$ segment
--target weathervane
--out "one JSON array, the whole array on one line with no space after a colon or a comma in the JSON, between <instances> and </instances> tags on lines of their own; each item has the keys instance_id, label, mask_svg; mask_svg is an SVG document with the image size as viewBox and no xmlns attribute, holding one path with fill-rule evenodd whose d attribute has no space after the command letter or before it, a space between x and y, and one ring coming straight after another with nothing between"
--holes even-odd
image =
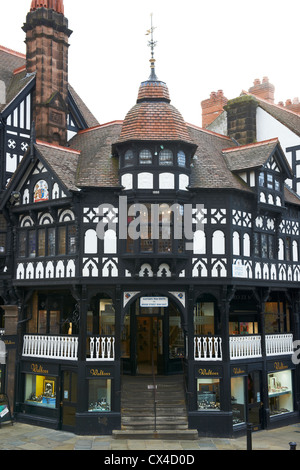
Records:
<instances>
[{"instance_id":1,"label":"weathervane","mask_svg":"<svg viewBox=\"0 0 300 470\"><path fill-rule=\"evenodd\" d=\"M154 36L153 34L156 27L153 26L153 15L151 12L151 27L148 31L147 29L146 35L151 35L151 39L152 40L148 41L148 46L151 47L151 57L150 61L151 67L151 73L149 79L150 80L156 80L157 78L155 72L155 68L154 49L157 45L157 41L154 41Z\"/></svg>"}]
</instances>

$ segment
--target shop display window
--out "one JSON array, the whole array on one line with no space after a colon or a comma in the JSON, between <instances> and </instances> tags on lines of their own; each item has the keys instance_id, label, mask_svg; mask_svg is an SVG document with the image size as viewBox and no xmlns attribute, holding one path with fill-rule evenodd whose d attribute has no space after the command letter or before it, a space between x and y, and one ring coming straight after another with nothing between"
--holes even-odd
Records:
<instances>
[{"instance_id":1,"label":"shop display window","mask_svg":"<svg viewBox=\"0 0 300 470\"><path fill-rule=\"evenodd\" d=\"M194 335L214 335L214 302L197 302L194 308Z\"/></svg>"},{"instance_id":2,"label":"shop display window","mask_svg":"<svg viewBox=\"0 0 300 470\"><path fill-rule=\"evenodd\" d=\"M56 408L56 393L57 387L56 378L52 377L26 374L25 379L25 403L36 406L51 408Z\"/></svg>"},{"instance_id":3,"label":"shop display window","mask_svg":"<svg viewBox=\"0 0 300 470\"><path fill-rule=\"evenodd\" d=\"M90 379L89 382L89 401L88 412L106 412L111 411L111 379Z\"/></svg>"},{"instance_id":4,"label":"shop display window","mask_svg":"<svg viewBox=\"0 0 300 470\"><path fill-rule=\"evenodd\" d=\"M290 319L290 313L289 309L284 302L279 302L266 302L265 307L265 326L266 334L281 333L291 332Z\"/></svg>"},{"instance_id":5,"label":"shop display window","mask_svg":"<svg viewBox=\"0 0 300 470\"><path fill-rule=\"evenodd\" d=\"M100 300L99 311L99 333L100 335L104 335L111 336L115 334L115 311L113 305L113 301L110 299L102 299Z\"/></svg>"},{"instance_id":6,"label":"shop display window","mask_svg":"<svg viewBox=\"0 0 300 470\"><path fill-rule=\"evenodd\" d=\"M198 411L220 411L220 380L218 379L204 378L206 379L197 379L197 401Z\"/></svg>"},{"instance_id":7,"label":"shop display window","mask_svg":"<svg viewBox=\"0 0 300 470\"><path fill-rule=\"evenodd\" d=\"M246 414L245 391L245 381L243 376L239 377L235 377L231 379L231 399L233 419L233 425L237 425L246 422Z\"/></svg>"},{"instance_id":8,"label":"shop display window","mask_svg":"<svg viewBox=\"0 0 300 470\"><path fill-rule=\"evenodd\" d=\"M232 335L249 335L258 334L258 322L254 321L230 321L229 324L229 334Z\"/></svg>"},{"instance_id":9,"label":"shop display window","mask_svg":"<svg viewBox=\"0 0 300 470\"><path fill-rule=\"evenodd\" d=\"M268 374L268 390L269 400L270 416L274 416L294 411L293 402L292 377L292 370L284 370L286 371L275 372Z\"/></svg>"}]
</instances>

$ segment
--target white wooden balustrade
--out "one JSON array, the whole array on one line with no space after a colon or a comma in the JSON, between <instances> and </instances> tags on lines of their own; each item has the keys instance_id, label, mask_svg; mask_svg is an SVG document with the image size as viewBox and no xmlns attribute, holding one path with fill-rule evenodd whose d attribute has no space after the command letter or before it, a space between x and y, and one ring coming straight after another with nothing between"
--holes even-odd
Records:
<instances>
[{"instance_id":1,"label":"white wooden balustrade","mask_svg":"<svg viewBox=\"0 0 300 470\"><path fill-rule=\"evenodd\" d=\"M211 337L201 336L194 338L194 359L197 361L218 361L222 360L222 338L215 336Z\"/></svg>"},{"instance_id":2,"label":"white wooden balustrade","mask_svg":"<svg viewBox=\"0 0 300 470\"><path fill-rule=\"evenodd\" d=\"M115 337L90 337L90 357L86 361L114 361L115 357Z\"/></svg>"},{"instance_id":3,"label":"white wooden balustrade","mask_svg":"<svg viewBox=\"0 0 300 470\"><path fill-rule=\"evenodd\" d=\"M230 345L229 343L230 351L230 359L234 360L239 359L260 357L262 356L261 343L261 336L253 335L247 335L243 336L231 336L229 339Z\"/></svg>"},{"instance_id":4,"label":"white wooden balustrade","mask_svg":"<svg viewBox=\"0 0 300 470\"><path fill-rule=\"evenodd\" d=\"M266 356L278 355L293 354L294 350L293 347L293 334L274 334L270 335L266 335Z\"/></svg>"},{"instance_id":5,"label":"white wooden balustrade","mask_svg":"<svg viewBox=\"0 0 300 470\"><path fill-rule=\"evenodd\" d=\"M53 359L76 360L78 359L78 337L72 336L54 336L32 335L25 335L23 342L23 356L28 357L44 358Z\"/></svg>"}]
</instances>

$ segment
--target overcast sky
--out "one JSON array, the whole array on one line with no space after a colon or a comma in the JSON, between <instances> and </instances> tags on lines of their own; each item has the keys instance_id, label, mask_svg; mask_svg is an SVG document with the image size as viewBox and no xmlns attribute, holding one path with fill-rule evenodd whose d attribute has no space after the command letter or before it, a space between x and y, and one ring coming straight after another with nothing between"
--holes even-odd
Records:
<instances>
[{"instance_id":1,"label":"overcast sky","mask_svg":"<svg viewBox=\"0 0 300 470\"><path fill-rule=\"evenodd\" d=\"M145 34L150 25L150 15L152 12L157 46L155 52L157 77L167 83L173 105L179 110L187 122L202 126L201 101L209 97L211 92L222 89L228 99L238 96L243 89L248 90L253 84L254 79L268 76L271 83L275 85L275 103L300 96L299 24L300 14L300 0L212 0L208 1L200 0L64 0L65 14L69 21L69 27L73 32L70 39L69 60L69 81L101 123L124 118L129 109L135 104L140 83L148 78L150 71L150 48L146 45L149 38ZM25 53L25 34L21 29L32 0L19 0L7 1L1 0L1 11L0 45Z\"/></svg>"}]
</instances>

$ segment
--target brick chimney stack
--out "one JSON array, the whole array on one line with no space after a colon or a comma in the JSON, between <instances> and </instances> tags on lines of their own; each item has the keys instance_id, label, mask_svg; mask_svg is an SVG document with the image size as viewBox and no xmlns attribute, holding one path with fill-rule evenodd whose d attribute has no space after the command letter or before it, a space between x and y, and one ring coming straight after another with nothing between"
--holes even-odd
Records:
<instances>
[{"instance_id":1,"label":"brick chimney stack","mask_svg":"<svg viewBox=\"0 0 300 470\"><path fill-rule=\"evenodd\" d=\"M262 82L258 79L254 79L254 86L249 89L249 93L250 93L258 97L274 103L274 96L275 88L269 81L268 77L264 77L262 81Z\"/></svg>"},{"instance_id":2,"label":"brick chimney stack","mask_svg":"<svg viewBox=\"0 0 300 470\"><path fill-rule=\"evenodd\" d=\"M285 104L285 108L298 114L300 114L300 102L298 97L297 97L292 100L288 99Z\"/></svg>"},{"instance_id":3,"label":"brick chimney stack","mask_svg":"<svg viewBox=\"0 0 300 470\"><path fill-rule=\"evenodd\" d=\"M26 34L26 62L27 74L36 74L36 86L33 101L33 113L37 138L50 143L64 146L67 142L68 84L68 40L72 32L68 28L68 21L64 15L63 0L46 0L42 1L32 0L30 11L27 16L23 29Z\"/></svg>"},{"instance_id":4,"label":"brick chimney stack","mask_svg":"<svg viewBox=\"0 0 300 470\"><path fill-rule=\"evenodd\" d=\"M213 92L210 94L210 98L205 100L201 102L202 112L202 127L207 128L223 111L224 106L227 104L228 100L224 95L222 89L217 92Z\"/></svg>"}]
</instances>

